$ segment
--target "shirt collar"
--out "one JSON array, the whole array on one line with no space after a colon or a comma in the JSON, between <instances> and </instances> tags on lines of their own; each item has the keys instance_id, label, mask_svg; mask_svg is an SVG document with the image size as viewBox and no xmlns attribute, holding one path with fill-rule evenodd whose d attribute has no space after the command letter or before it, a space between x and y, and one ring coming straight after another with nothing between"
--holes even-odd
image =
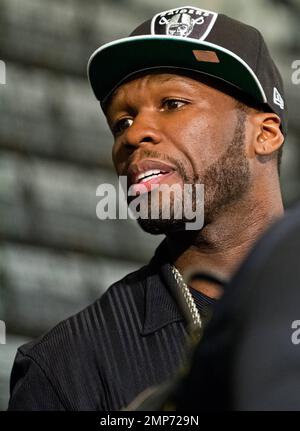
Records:
<instances>
[{"instance_id":1,"label":"shirt collar","mask_svg":"<svg viewBox=\"0 0 300 431\"><path fill-rule=\"evenodd\" d=\"M157 248L154 256L151 260L148 267L149 271L146 279L145 294L145 308L144 323L141 332L142 335L148 335L162 328L171 323L185 320L176 300L176 291L179 289L172 273L171 266L169 262L166 244L166 238Z\"/></svg>"}]
</instances>

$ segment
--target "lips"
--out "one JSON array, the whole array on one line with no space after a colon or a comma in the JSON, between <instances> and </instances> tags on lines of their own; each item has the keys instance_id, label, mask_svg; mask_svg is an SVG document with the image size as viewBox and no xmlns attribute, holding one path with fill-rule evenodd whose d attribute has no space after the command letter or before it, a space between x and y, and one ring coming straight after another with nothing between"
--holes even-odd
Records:
<instances>
[{"instance_id":1,"label":"lips","mask_svg":"<svg viewBox=\"0 0 300 431\"><path fill-rule=\"evenodd\" d=\"M146 159L136 163L132 163L128 170L128 176L130 184L146 183L148 179L148 181L156 177L165 175L175 171L175 167L169 164L156 160Z\"/></svg>"},{"instance_id":2,"label":"lips","mask_svg":"<svg viewBox=\"0 0 300 431\"><path fill-rule=\"evenodd\" d=\"M145 186L148 192L151 190L151 184L158 184L164 181L168 177L176 172L176 168L171 165L161 161L149 159L145 159L137 163L132 163L129 168L128 171L129 186L133 186L134 192L141 191L145 191Z\"/></svg>"}]
</instances>

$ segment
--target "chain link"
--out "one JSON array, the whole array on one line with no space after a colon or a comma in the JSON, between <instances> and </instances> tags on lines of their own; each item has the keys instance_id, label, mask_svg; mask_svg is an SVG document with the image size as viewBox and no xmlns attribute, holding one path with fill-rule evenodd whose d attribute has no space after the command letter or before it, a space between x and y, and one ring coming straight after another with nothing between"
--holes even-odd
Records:
<instances>
[{"instance_id":1,"label":"chain link","mask_svg":"<svg viewBox=\"0 0 300 431\"><path fill-rule=\"evenodd\" d=\"M202 326L202 322L201 317L196 305L189 288L188 287L179 271L177 269L173 264L171 267L172 268L172 272L177 283L181 290L186 302L191 315L192 319L194 325L199 327L200 329Z\"/></svg>"}]
</instances>

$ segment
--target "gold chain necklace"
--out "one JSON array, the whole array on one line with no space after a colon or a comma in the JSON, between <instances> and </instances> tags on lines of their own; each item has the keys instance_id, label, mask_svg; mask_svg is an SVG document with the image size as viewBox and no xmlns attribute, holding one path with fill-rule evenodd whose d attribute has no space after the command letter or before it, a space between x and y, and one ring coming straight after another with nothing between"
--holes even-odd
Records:
<instances>
[{"instance_id":1,"label":"gold chain necklace","mask_svg":"<svg viewBox=\"0 0 300 431\"><path fill-rule=\"evenodd\" d=\"M193 323L196 327L201 328L202 326L202 322L201 317L194 300L189 288L188 287L179 271L177 269L174 265L171 265L172 272L177 283L180 288L184 298L186 302L192 318Z\"/></svg>"}]
</instances>

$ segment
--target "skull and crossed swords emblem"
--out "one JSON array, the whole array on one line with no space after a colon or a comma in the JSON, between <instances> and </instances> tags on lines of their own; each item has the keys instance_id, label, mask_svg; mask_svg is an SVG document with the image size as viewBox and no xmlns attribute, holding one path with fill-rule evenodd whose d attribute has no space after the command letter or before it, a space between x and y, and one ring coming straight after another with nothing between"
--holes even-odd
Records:
<instances>
[{"instance_id":1,"label":"skull and crossed swords emblem","mask_svg":"<svg viewBox=\"0 0 300 431\"><path fill-rule=\"evenodd\" d=\"M164 16L160 18L159 23L161 25L166 25L166 34L174 36L178 36L185 37L189 36L193 30L195 24L199 25L203 24L205 19L201 16L195 19L190 16L189 14L185 13L177 14L172 17L173 18L168 19Z\"/></svg>"}]
</instances>

